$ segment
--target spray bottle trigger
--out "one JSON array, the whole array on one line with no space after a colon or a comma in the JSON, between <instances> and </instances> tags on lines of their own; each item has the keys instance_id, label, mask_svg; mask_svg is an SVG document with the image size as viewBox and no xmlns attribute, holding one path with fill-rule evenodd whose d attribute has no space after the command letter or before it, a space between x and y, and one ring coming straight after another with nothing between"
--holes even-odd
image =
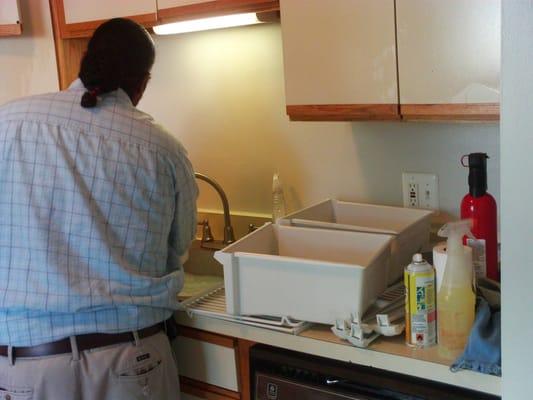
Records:
<instances>
[{"instance_id":1,"label":"spray bottle trigger","mask_svg":"<svg viewBox=\"0 0 533 400\"><path fill-rule=\"evenodd\" d=\"M471 233L470 229L472 225L472 219L466 219L460 221L447 223L440 228L438 232L438 236L443 237L450 237L453 232L460 235L465 235L470 238L475 238L473 234Z\"/></svg>"}]
</instances>

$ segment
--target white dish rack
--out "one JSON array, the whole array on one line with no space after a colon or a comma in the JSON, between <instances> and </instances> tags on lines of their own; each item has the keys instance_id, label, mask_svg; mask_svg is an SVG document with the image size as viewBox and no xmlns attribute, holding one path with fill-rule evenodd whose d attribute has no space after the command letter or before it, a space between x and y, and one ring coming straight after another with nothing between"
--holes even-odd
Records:
<instances>
[{"instance_id":1,"label":"white dish rack","mask_svg":"<svg viewBox=\"0 0 533 400\"><path fill-rule=\"evenodd\" d=\"M393 284L402 276L404 267L410 263L413 254L417 253L429 242L430 220L433 211L417 209L348 202L328 199L306 208L290 214L279 220L279 224L315 228L362 232L392 235L394 238L391 244L391 263L388 275L388 285Z\"/></svg>"},{"instance_id":2,"label":"white dish rack","mask_svg":"<svg viewBox=\"0 0 533 400\"><path fill-rule=\"evenodd\" d=\"M276 225L269 223L215 254L215 258L224 266L224 283L226 291L226 310L228 314L243 316L254 315L266 315L333 325L338 318L348 318L352 315L363 315L366 310L387 287L387 273L389 266L391 236L378 234Z\"/></svg>"},{"instance_id":3,"label":"white dish rack","mask_svg":"<svg viewBox=\"0 0 533 400\"><path fill-rule=\"evenodd\" d=\"M285 317L256 316L250 317L230 315L226 311L226 299L224 285L221 283L195 296L180 303L182 310L186 311L190 316L199 315L244 324L297 335L312 325L304 321L294 321Z\"/></svg>"},{"instance_id":4,"label":"white dish rack","mask_svg":"<svg viewBox=\"0 0 533 400\"><path fill-rule=\"evenodd\" d=\"M401 334L405 328L405 289L403 281L390 287L378 297L377 301L369 308L363 317L354 314L350 319L338 319L335 323L331 330L336 336L351 343L353 346L366 348L374 340L381 335L386 336L395 336Z\"/></svg>"}]
</instances>

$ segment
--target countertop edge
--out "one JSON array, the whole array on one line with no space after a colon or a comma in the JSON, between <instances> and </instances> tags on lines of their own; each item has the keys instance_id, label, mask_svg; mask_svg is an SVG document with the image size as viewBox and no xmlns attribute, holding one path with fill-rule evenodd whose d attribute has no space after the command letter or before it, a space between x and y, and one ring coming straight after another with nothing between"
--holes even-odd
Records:
<instances>
[{"instance_id":1,"label":"countertop edge","mask_svg":"<svg viewBox=\"0 0 533 400\"><path fill-rule=\"evenodd\" d=\"M417 359L391 354L332 343L310 338L284 333L204 316L197 315L190 317L184 312L175 312L175 318L178 323L185 326L220 334L248 340L255 342L318 356L386 370L478 391L494 395L501 396L501 378L470 371L451 372L447 366Z\"/></svg>"}]
</instances>

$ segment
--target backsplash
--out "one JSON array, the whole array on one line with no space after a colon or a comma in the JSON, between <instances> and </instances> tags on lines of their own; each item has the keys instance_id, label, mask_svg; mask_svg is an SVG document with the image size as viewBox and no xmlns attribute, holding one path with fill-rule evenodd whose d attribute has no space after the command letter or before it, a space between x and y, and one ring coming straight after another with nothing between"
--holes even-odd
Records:
<instances>
[{"instance_id":1,"label":"backsplash","mask_svg":"<svg viewBox=\"0 0 533 400\"><path fill-rule=\"evenodd\" d=\"M487 152L491 158L488 162L489 190L499 201L499 124L400 122L290 122L285 113L283 66L280 28L277 23L256 26L155 38L158 53L148 89L139 107L150 113L173 133L187 148L195 169L216 179L222 186L227 194L232 212L268 215L271 211L271 192L272 174L278 171L284 184L288 212L331 196L345 200L394 205L402 205L401 171L437 173L439 180L439 208L447 214L458 215L461 198L467 191L467 171L458 163L461 155L474 151ZM201 182L199 209L221 210L220 200L213 189Z\"/></svg>"}]
</instances>

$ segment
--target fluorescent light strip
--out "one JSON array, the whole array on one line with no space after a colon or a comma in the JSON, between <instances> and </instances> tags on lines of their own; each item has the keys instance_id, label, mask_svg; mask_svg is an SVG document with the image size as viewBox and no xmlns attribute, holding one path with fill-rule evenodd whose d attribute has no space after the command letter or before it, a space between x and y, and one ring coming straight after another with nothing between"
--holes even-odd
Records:
<instances>
[{"instance_id":1,"label":"fluorescent light strip","mask_svg":"<svg viewBox=\"0 0 533 400\"><path fill-rule=\"evenodd\" d=\"M155 34L162 35L175 34L224 28L249 25L261 23L257 18L256 13L246 13L244 14L237 14L215 17L192 20L184 21L156 26L153 27Z\"/></svg>"}]
</instances>

